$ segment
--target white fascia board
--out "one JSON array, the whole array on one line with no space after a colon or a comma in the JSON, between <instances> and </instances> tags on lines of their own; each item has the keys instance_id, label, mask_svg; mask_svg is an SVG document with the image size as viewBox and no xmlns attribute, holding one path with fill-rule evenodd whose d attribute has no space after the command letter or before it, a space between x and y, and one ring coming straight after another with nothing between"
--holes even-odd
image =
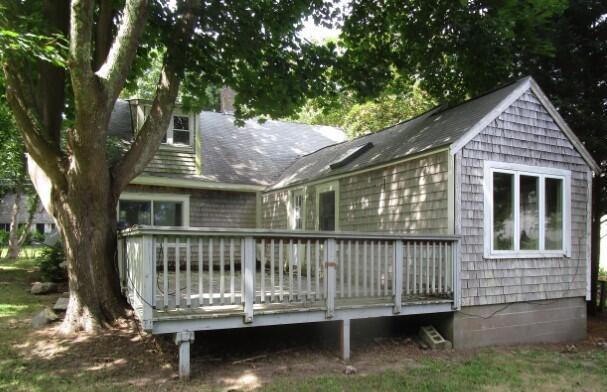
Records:
<instances>
[{"instance_id":1,"label":"white fascia board","mask_svg":"<svg viewBox=\"0 0 607 392\"><path fill-rule=\"evenodd\" d=\"M129 184L172 187L183 188L233 191L250 192L256 192L265 190L266 186L243 184L234 184L208 181L193 179L146 176L139 176L132 180Z\"/></svg>"}]
</instances>

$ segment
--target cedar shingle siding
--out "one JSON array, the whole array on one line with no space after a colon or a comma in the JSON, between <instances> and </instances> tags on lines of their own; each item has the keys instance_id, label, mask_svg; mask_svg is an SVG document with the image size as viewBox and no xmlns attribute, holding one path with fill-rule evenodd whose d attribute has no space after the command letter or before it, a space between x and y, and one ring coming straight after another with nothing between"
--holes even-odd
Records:
<instances>
[{"instance_id":1,"label":"cedar shingle siding","mask_svg":"<svg viewBox=\"0 0 607 392\"><path fill-rule=\"evenodd\" d=\"M448 177L448 151L438 153L387 167L339 179L339 214L340 218L339 227L341 231L420 233L447 233L448 227L447 185ZM278 229L287 228L287 211L288 191L280 190L267 193L263 197L263 224L265 228ZM306 213L306 229L314 231L316 223L315 204L316 186L307 186Z\"/></svg>"},{"instance_id":2,"label":"cedar shingle siding","mask_svg":"<svg viewBox=\"0 0 607 392\"><path fill-rule=\"evenodd\" d=\"M590 169L532 92L527 92L461 150L461 226L462 242L461 251L462 305L467 306L580 296L585 296L586 278L586 243L588 236L586 225L588 193L587 175ZM483 259L483 164L484 160L498 161L571 170L571 231L572 257L504 259Z\"/></svg>"}]
</instances>

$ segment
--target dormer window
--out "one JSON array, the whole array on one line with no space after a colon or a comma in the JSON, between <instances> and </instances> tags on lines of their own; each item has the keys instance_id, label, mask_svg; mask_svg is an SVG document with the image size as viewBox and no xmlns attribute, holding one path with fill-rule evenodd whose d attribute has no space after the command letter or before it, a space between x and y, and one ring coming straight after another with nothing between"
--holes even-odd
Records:
<instances>
[{"instance_id":1,"label":"dormer window","mask_svg":"<svg viewBox=\"0 0 607 392\"><path fill-rule=\"evenodd\" d=\"M192 124L191 118L189 116L181 115L174 115L171 120L169 127L161 143L173 145L191 146L193 141Z\"/></svg>"}]
</instances>

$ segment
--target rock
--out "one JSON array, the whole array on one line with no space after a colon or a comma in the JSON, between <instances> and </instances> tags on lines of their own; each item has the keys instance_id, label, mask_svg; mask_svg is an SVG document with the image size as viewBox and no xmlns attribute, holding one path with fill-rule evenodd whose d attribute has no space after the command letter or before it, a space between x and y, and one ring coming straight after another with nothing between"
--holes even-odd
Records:
<instances>
[{"instance_id":1,"label":"rock","mask_svg":"<svg viewBox=\"0 0 607 392\"><path fill-rule=\"evenodd\" d=\"M54 306L53 307L53 311L56 311L63 312L67 310L67 307L69 302L69 298L61 297L59 298L58 298Z\"/></svg>"},{"instance_id":2,"label":"rock","mask_svg":"<svg viewBox=\"0 0 607 392\"><path fill-rule=\"evenodd\" d=\"M346 366L343 373L346 375L352 375L357 373L357 369L353 366L349 366L351 365L347 366Z\"/></svg>"},{"instance_id":3,"label":"rock","mask_svg":"<svg viewBox=\"0 0 607 392\"><path fill-rule=\"evenodd\" d=\"M577 351L577 347L573 344L569 344L571 345L567 345L564 351L566 353L576 353Z\"/></svg>"},{"instance_id":4,"label":"rock","mask_svg":"<svg viewBox=\"0 0 607 392\"><path fill-rule=\"evenodd\" d=\"M32 284L31 291L30 289L31 294L40 295L51 293L53 293L57 291L57 286L55 283L51 282L36 282Z\"/></svg>"},{"instance_id":5,"label":"rock","mask_svg":"<svg viewBox=\"0 0 607 392\"><path fill-rule=\"evenodd\" d=\"M46 307L46 308L36 315L32 320L32 327L36 329L42 328L44 326L58 319L58 317L50 308Z\"/></svg>"}]
</instances>

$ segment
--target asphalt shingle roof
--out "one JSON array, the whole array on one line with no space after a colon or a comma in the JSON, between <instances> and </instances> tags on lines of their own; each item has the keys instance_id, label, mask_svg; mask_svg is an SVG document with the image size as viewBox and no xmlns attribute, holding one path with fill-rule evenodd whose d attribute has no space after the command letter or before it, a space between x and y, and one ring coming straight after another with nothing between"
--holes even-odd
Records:
<instances>
[{"instance_id":1,"label":"asphalt shingle roof","mask_svg":"<svg viewBox=\"0 0 607 392\"><path fill-rule=\"evenodd\" d=\"M527 80L522 79L499 89L450 108L435 108L415 118L398 124L381 131L338 144L332 145L300 158L292 165L283 172L279 180L273 185L274 189L323 178L385 163L411 155L450 145L461 137L501 102ZM373 143L373 147L341 167L334 169L329 168L332 162L342 156L349 150L370 142Z\"/></svg>"}]
</instances>

